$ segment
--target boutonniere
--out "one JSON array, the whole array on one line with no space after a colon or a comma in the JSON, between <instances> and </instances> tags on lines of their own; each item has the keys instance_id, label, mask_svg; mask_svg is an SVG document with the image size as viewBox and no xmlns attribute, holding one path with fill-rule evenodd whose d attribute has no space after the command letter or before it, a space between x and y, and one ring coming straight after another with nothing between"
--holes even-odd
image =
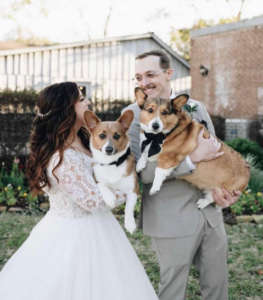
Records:
<instances>
[{"instance_id":1,"label":"boutonniere","mask_svg":"<svg viewBox=\"0 0 263 300\"><path fill-rule=\"evenodd\" d=\"M197 111L198 104L192 103L187 104L189 103L186 104L183 106L184 110L188 112L189 113L190 113L192 120L193 118L193 114L191 114L195 111Z\"/></svg>"}]
</instances>

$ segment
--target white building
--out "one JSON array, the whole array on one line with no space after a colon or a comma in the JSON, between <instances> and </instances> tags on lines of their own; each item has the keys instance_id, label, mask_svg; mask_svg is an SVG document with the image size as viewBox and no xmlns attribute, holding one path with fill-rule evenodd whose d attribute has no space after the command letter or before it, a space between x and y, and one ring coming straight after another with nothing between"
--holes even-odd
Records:
<instances>
[{"instance_id":1,"label":"white building","mask_svg":"<svg viewBox=\"0 0 263 300\"><path fill-rule=\"evenodd\" d=\"M63 81L72 81L76 82L83 87L87 97L92 99L96 107L98 100L110 101L117 100L134 100L134 89L135 85L132 80L134 73L134 65L135 57L144 52L154 49L161 49L166 51L170 56L172 60L172 65L174 70L173 85L175 91L189 93L191 84L190 79L190 65L153 33L145 34L93 40L67 44L63 44L41 47L34 47L0 51L0 89L8 88L15 89L33 88L39 90L50 84Z\"/></svg>"}]
</instances>

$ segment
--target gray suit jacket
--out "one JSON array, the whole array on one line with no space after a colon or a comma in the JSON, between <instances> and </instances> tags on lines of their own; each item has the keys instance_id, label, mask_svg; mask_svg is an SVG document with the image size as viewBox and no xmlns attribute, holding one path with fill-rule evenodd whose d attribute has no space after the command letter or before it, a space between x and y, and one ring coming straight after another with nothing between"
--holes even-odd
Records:
<instances>
[{"instance_id":1,"label":"gray suit jacket","mask_svg":"<svg viewBox=\"0 0 263 300\"><path fill-rule=\"evenodd\" d=\"M138 228L142 228L145 235L156 237L165 238L185 237L193 235L197 229L199 218L198 210L195 202L202 197L201 191L194 187L189 183L183 180L177 179L180 177L190 173L189 168L185 160L184 160L163 183L161 190L154 195L148 195L154 179L155 169L158 162L148 162L146 167L140 174L140 179L143 184L143 190L141 210ZM140 120L139 122L140 109L136 103L128 106L123 111L130 109L134 111L135 117L128 132L131 142L131 149L135 156L137 162L141 155L139 138L140 128ZM187 103L193 103L198 104L196 112L193 112L193 118L199 122L203 120L207 122L209 132L215 134L213 125L210 117L206 109L202 103L194 100L189 99ZM223 222L222 213L217 211L211 204L203 210L203 211L211 227L215 227Z\"/></svg>"}]
</instances>

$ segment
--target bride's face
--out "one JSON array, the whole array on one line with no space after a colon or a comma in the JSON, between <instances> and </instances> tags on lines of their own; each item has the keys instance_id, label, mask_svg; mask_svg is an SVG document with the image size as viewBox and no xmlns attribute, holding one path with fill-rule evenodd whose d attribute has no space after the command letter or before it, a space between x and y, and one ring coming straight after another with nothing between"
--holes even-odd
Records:
<instances>
[{"instance_id":1,"label":"bride's face","mask_svg":"<svg viewBox=\"0 0 263 300\"><path fill-rule=\"evenodd\" d=\"M84 97L80 91L79 92L79 98L75 105L76 119L76 123L77 123L81 126L83 126L84 125L83 116L85 110L89 110L89 107L88 107L91 103L88 99Z\"/></svg>"}]
</instances>

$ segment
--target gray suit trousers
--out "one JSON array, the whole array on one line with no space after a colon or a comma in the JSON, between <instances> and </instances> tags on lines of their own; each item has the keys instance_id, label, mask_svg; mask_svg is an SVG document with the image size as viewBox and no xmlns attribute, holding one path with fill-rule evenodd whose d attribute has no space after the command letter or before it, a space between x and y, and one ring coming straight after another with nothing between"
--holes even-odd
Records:
<instances>
[{"instance_id":1,"label":"gray suit trousers","mask_svg":"<svg viewBox=\"0 0 263 300\"><path fill-rule=\"evenodd\" d=\"M198 226L196 232L191 236L180 238L160 238L152 237L152 248L155 252L160 266L161 280L159 284L159 300L182 300L186 299L187 286L189 273L192 263L196 266L200 273L199 281L202 292L202 300L228 300L228 279L227 256L227 239L225 229L223 223L213 229L207 221L204 214L201 209L198 214L200 214Z\"/></svg>"}]
</instances>

